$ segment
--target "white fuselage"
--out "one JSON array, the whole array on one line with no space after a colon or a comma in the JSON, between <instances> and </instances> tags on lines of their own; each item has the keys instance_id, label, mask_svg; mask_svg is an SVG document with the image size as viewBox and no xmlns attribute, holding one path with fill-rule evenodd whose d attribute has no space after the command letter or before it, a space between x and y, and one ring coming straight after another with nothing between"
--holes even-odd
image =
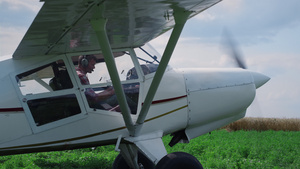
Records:
<instances>
[{"instance_id":1,"label":"white fuselage","mask_svg":"<svg viewBox=\"0 0 300 169\"><path fill-rule=\"evenodd\" d=\"M184 130L189 140L220 127L238 119L244 117L247 108L251 103L255 96L255 92L258 85L257 79L265 82L269 79L262 75L241 69L173 69L169 68L165 73L153 101L140 133L149 133L162 130L164 135L172 133L180 130ZM15 77L23 71L31 67L32 62L21 61L9 59L1 62L0 65L4 70L0 78L1 89L0 94L1 99L0 104L0 155L42 151L69 149L85 147L98 146L106 144L115 144L118 137L125 138L129 136L121 113L100 110L94 111L91 109L86 108L85 102L81 100L79 86L75 83L72 89L59 92L50 92L46 95L52 96L59 95L63 93L75 93L82 110L81 113L59 121L50 123L40 127L35 124L31 116L30 111L26 106L26 102L32 95L22 95L18 87L18 83ZM144 80L140 82L140 87L138 108L138 113L141 107L146 94L153 79L154 73L143 76ZM139 113L131 116L134 123L138 117ZM69 78L76 79L76 75L71 73ZM39 64L42 60L35 59L34 64ZM55 112L57 108L53 107L52 111Z\"/></svg>"}]
</instances>

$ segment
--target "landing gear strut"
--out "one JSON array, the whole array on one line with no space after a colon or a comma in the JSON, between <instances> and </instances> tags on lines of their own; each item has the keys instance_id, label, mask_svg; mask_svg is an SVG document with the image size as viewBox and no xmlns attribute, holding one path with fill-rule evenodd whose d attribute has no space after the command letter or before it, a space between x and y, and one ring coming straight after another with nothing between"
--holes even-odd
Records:
<instances>
[{"instance_id":1,"label":"landing gear strut","mask_svg":"<svg viewBox=\"0 0 300 169\"><path fill-rule=\"evenodd\" d=\"M151 161L145 156L141 153L139 151L138 156L138 164L140 168L141 169L154 169L155 167L154 163ZM131 169L126 162L126 161L120 153L116 158L113 164L113 165L112 169Z\"/></svg>"}]
</instances>

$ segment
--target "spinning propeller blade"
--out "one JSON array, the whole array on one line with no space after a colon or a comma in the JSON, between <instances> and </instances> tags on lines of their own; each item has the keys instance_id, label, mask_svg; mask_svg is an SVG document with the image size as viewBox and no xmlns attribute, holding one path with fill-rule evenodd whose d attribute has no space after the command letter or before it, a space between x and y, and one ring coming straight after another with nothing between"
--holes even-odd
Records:
<instances>
[{"instance_id":1,"label":"spinning propeller blade","mask_svg":"<svg viewBox=\"0 0 300 169\"><path fill-rule=\"evenodd\" d=\"M243 69L247 69L246 63L245 62L243 59L243 57L240 51L239 49L238 51L238 46L236 42L233 39L230 33L228 32L230 31L224 30L223 34L224 38L224 42L223 42L226 49L230 55L235 61L238 67L242 68Z\"/></svg>"},{"instance_id":2,"label":"spinning propeller blade","mask_svg":"<svg viewBox=\"0 0 300 169\"><path fill-rule=\"evenodd\" d=\"M235 62L237 66L243 69L247 69L247 66L243 58L242 53L239 49L237 44L234 40L233 37L228 30L224 29L223 34L223 44L225 48L225 49ZM255 72L251 72L256 88L257 89L270 80L270 78L260 73ZM256 112L257 115L262 115L261 109L256 97L255 97L251 106L253 112Z\"/></svg>"}]
</instances>

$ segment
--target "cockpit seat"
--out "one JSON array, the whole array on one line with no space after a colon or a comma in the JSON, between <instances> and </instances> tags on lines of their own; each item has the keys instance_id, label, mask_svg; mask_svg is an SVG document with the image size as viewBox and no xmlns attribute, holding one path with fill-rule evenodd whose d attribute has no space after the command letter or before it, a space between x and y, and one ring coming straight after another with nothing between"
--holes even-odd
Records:
<instances>
[{"instance_id":1,"label":"cockpit seat","mask_svg":"<svg viewBox=\"0 0 300 169\"><path fill-rule=\"evenodd\" d=\"M55 92L56 90L69 89L73 87L73 86L68 73L67 70L63 69L64 70L59 70L57 74L49 81L49 85Z\"/></svg>"}]
</instances>

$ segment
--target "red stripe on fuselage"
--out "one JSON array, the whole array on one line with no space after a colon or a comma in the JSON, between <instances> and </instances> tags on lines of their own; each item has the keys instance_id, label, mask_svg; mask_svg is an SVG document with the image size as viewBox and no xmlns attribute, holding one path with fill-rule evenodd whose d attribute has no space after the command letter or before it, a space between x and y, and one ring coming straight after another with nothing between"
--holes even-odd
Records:
<instances>
[{"instance_id":1,"label":"red stripe on fuselage","mask_svg":"<svg viewBox=\"0 0 300 169\"><path fill-rule=\"evenodd\" d=\"M21 108L0 108L0 112L13 112L24 111L24 109L20 107Z\"/></svg>"},{"instance_id":2,"label":"red stripe on fuselage","mask_svg":"<svg viewBox=\"0 0 300 169\"><path fill-rule=\"evenodd\" d=\"M152 104L157 104L171 101L179 99L186 97L188 96L186 95L181 96L172 98L165 99L153 101ZM143 102L142 105L144 104Z\"/></svg>"}]
</instances>

